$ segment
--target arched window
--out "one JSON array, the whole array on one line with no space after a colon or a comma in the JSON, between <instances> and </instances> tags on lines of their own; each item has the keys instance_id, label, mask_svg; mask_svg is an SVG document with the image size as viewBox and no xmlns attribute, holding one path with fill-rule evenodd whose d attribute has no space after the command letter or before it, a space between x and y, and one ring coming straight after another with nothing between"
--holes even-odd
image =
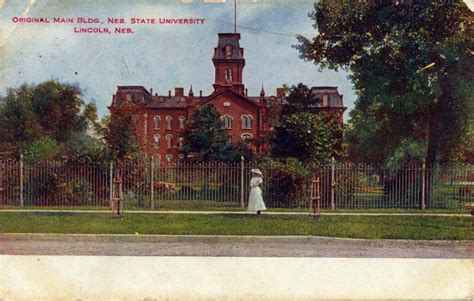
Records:
<instances>
[{"instance_id":1,"label":"arched window","mask_svg":"<svg viewBox=\"0 0 474 301\"><path fill-rule=\"evenodd\" d=\"M233 79L233 70L231 69L225 69L225 80L228 81L232 81Z\"/></svg>"},{"instance_id":2,"label":"arched window","mask_svg":"<svg viewBox=\"0 0 474 301\"><path fill-rule=\"evenodd\" d=\"M181 149L183 142L183 138L181 137L179 137L179 146Z\"/></svg>"},{"instance_id":3,"label":"arched window","mask_svg":"<svg viewBox=\"0 0 474 301\"><path fill-rule=\"evenodd\" d=\"M166 134L167 147L168 149L172 148L172 139L173 139L172 135L168 134L167 136Z\"/></svg>"},{"instance_id":4,"label":"arched window","mask_svg":"<svg viewBox=\"0 0 474 301\"><path fill-rule=\"evenodd\" d=\"M184 116L180 116L179 119L179 127L180 129L184 129L185 122L185 118Z\"/></svg>"},{"instance_id":5,"label":"arched window","mask_svg":"<svg viewBox=\"0 0 474 301\"><path fill-rule=\"evenodd\" d=\"M160 135L154 135L154 147L159 149L160 147L160 137L161 139Z\"/></svg>"},{"instance_id":6,"label":"arched window","mask_svg":"<svg viewBox=\"0 0 474 301\"><path fill-rule=\"evenodd\" d=\"M243 115L241 116L242 124L242 129L252 129L253 116L251 115Z\"/></svg>"},{"instance_id":7,"label":"arched window","mask_svg":"<svg viewBox=\"0 0 474 301\"><path fill-rule=\"evenodd\" d=\"M160 129L160 126L161 120L160 116L155 116L154 119L155 129Z\"/></svg>"},{"instance_id":8,"label":"arched window","mask_svg":"<svg viewBox=\"0 0 474 301\"><path fill-rule=\"evenodd\" d=\"M246 143L249 143L252 138L253 138L252 134L248 133L243 133L241 136L242 141Z\"/></svg>"},{"instance_id":9,"label":"arched window","mask_svg":"<svg viewBox=\"0 0 474 301\"><path fill-rule=\"evenodd\" d=\"M225 56L227 57L231 57L232 55L232 48L234 48L230 45L226 45L224 49Z\"/></svg>"},{"instance_id":10,"label":"arched window","mask_svg":"<svg viewBox=\"0 0 474 301\"><path fill-rule=\"evenodd\" d=\"M166 128L167 130L171 130L172 128L172 120L173 118L171 116L167 116L166 119Z\"/></svg>"},{"instance_id":11,"label":"arched window","mask_svg":"<svg viewBox=\"0 0 474 301\"><path fill-rule=\"evenodd\" d=\"M166 161L168 162L172 161L173 157L171 154L167 154L166 157Z\"/></svg>"},{"instance_id":12,"label":"arched window","mask_svg":"<svg viewBox=\"0 0 474 301\"><path fill-rule=\"evenodd\" d=\"M222 118L223 124L224 122L223 127L225 129L231 129L232 127L232 118L233 120L232 116L226 115L225 114Z\"/></svg>"}]
</instances>

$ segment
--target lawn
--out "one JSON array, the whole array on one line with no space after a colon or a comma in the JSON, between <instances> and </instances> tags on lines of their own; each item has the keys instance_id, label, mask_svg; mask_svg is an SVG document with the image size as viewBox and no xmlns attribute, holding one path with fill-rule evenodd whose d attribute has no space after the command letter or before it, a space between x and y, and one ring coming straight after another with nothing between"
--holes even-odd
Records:
<instances>
[{"instance_id":1,"label":"lawn","mask_svg":"<svg viewBox=\"0 0 474 301\"><path fill-rule=\"evenodd\" d=\"M455 240L473 240L472 221L469 217L398 216L322 216L320 220L309 221L306 215L266 215L218 214L206 215L188 214L126 214L124 218L112 219L108 213L10 212L0 212L0 233L71 233L94 234L104 233L109 234L156 234L179 235L298 235L376 239Z\"/></svg>"}]
</instances>

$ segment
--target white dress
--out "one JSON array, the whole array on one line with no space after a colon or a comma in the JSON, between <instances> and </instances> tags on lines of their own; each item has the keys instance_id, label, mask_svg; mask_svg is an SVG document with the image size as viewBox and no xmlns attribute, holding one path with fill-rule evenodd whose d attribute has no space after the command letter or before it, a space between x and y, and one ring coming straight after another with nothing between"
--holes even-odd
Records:
<instances>
[{"instance_id":1,"label":"white dress","mask_svg":"<svg viewBox=\"0 0 474 301\"><path fill-rule=\"evenodd\" d=\"M249 202L247 210L248 211L257 211L266 210L266 207L263 200L261 188L259 186L263 181L261 177L253 177L250 182L251 190L250 189Z\"/></svg>"}]
</instances>

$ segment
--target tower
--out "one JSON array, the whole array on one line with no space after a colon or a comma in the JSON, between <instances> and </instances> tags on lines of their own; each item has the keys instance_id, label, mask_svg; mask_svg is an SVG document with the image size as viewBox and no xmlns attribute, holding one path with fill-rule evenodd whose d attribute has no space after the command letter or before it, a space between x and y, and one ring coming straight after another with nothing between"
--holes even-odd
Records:
<instances>
[{"instance_id":1,"label":"tower","mask_svg":"<svg viewBox=\"0 0 474 301\"><path fill-rule=\"evenodd\" d=\"M214 50L214 54L212 60L215 67L215 81L213 85L216 92L222 89L229 88L242 95L244 95L244 86L242 80L242 75L245 64L244 53L244 49L240 47L239 43L240 37L240 33L219 33L217 46Z\"/></svg>"}]
</instances>

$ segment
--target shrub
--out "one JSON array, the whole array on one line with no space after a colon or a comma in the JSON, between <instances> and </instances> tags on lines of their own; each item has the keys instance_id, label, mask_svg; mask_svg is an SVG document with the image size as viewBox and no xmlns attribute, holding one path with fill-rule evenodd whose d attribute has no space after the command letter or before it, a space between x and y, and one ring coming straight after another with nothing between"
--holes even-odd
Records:
<instances>
[{"instance_id":1,"label":"shrub","mask_svg":"<svg viewBox=\"0 0 474 301\"><path fill-rule=\"evenodd\" d=\"M268 183L264 190L266 199L269 206L274 207L286 207L284 208L296 207L307 202L308 199L307 188L308 183L311 177L311 169L295 159L291 158L286 161L286 163L276 162L267 162L269 165L267 169L267 179Z\"/></svg>"}]
</instances>

